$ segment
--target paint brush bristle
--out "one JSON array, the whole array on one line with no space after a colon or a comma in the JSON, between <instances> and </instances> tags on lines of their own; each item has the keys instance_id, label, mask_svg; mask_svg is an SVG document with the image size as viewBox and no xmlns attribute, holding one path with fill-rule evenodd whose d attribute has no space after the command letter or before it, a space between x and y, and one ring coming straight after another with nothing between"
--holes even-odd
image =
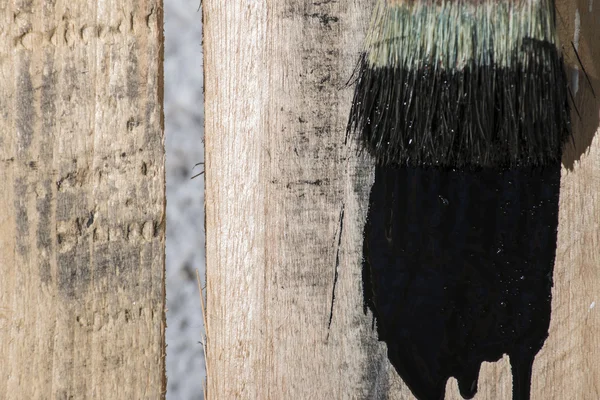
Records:
<instances>
[{"instance_id":1,"label":"paint brush bristle","mask_svg":"<svg viewBox=\"0 0 600 400\"><path fill-rule=\"evenodd\" d=\"M380 165L501 166L542 165L560 158L562 147L570 132L569 106L567 102L567 87L558 37L556 33L554 0L521 0L421 1L381 0L376 4L361 61L348 128L361 140Z\"/></svg>"}]
</instances>

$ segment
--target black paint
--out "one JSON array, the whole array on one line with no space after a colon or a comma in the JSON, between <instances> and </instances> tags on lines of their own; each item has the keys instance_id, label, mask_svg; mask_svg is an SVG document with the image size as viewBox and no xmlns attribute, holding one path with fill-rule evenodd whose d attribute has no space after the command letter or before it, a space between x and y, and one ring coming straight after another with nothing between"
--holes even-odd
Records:
<instances>
[{"instance_id":1,"label":"black paint","mask_svg":"<svg viewBox=\"0 0 600 400\"><path fill-rule=\"evenodd\" d=\"M529 166L509 169L493 168L468 168L461 170L439 167L377 166L364 235L364 251L363 276L365 305L372 310L376 318L379 338L387 343L389 359L415 396L421 400L443 400L447 378L457 377L462 397L469 398L475 396L480 365L484 361L497 361L504 353L509 355L513 373L513 400L529 400L532 363L548 334L551 306L552 275L556 248L560 178L560 160L541 168Z\"/></svg>"}]
</instances>

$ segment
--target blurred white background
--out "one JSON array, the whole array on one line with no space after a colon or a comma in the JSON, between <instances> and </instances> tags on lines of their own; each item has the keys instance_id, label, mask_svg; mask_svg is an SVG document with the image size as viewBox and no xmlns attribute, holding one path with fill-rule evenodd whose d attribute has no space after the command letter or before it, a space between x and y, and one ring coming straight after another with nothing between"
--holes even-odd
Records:
<instances>
[{"instance_id":1,"label":"blurred white background","mask_svg":"<svg viewBox=\"0 0 600 400\"><path fill-rule=\"evenodd\" d=\"M205 376L203 352L201 343L203 329L201 309L195 270L199 270L202 280L205 274L204 229L204 181L202 176L192 180L192 176L203 170L203 164L192 170L194 164L203 161L203 74L200 0L164 0L165 58L164 65L165 87L164 96L165 108L167 206L166 270L167 274L167 329L166 333L167 349L167 400L202 399L202 382Z\"/></svg>"}]
</instances>

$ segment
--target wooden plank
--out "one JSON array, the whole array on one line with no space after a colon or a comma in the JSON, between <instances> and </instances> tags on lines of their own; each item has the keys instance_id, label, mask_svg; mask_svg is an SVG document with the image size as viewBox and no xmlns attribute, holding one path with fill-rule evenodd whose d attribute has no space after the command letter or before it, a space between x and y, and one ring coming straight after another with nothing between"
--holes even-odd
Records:
<instances>
[{"instance_id":1,"label":"wooden plank","mask_svg":"<svg viewBox=\"0 0 600 400\"><path fill-rule=\"evenodd\" d=\"M208 374L208 398L273 399L408 399L413 398L387 361L384 346L377 342L370 315L363 315L360 266L363 227L372 175L372 161L343 142L353 88L346 86L356 63L372 5L370 0L306 2L295 0L273 1L205 0L203 4L205 33L207 294ZM576 100L583 119L575 124L576 142L588 145L567 151L563 181L551 334L534 367L533 399L599 399L599 340L596 334L600 324L600 275L593 273L599 262L600 181L600 145L593 137L598 126L598 107L580 76ZM599 59L594 21L600 16L600 6L590 9L587 0L571 4L565 1L558 4L565 48L573 37L573 30L566 21L574 21L574 10L579 7L581 24L580 51L589 74L597 77ZM510 367L506 359L483 366L477 399L511 399ZM448 382L447 399L460 399L454 379Z\"/></svg>"},{"instance_id":2,"label":"wooden plank","mask_svg":"<svg viewBox=\"0 0 600 400\"><path fill-rule=\"evenodd\" d=\"M164 248L165 240L164 217L165 197L162 86L162 3L158 0L83 1L49 0L18 0L0 3L0 360L0 399L78 399L89 398L124 399L161 398L165 388L164 363Z\"/></svg>"},{"instance_id":3,"label":"wooden plank","mask_svg":"<svg viewBox=\"0 0 600 400\"><path fill-rule=\"evenodd\" d=\"M592 93L590 82L596 95L600 94L600 32L597 25L600 20L600 5L581 0L557 0L558 16L562 42L575 96L575 105L580 116L573 112L574 145L567 146L563 159L557 255L554 277L552 320L548 340L539 355L534 368L535 379L533 385L537 399L600 399L600 307L600 275L598 271L600 260L600 138L598 133L600 102ZM572 49L572 42L576 46L583 65L590 80L589 84Z\"/></svg>"}]
</instances>

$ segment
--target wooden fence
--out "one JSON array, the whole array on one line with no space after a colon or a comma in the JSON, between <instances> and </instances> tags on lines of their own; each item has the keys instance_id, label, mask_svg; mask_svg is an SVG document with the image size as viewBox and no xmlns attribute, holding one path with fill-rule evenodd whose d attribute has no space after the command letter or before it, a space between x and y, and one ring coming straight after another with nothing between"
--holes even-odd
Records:
<instances>
[{"instance_id":1,"label":"wooden fence","mask_svg":"<svg viewBox=\"0 0 600 400\"><path fill-rule=\"evenodd\" d=\"M162 3L158 0L126 0L116 1L14 0L0 4L0 399L154 399L164 397L164 286L165 200L162 86ZM343 142L352 89L346 85L357 59L372 4L372 0L324 1L204 0L206 75L206 174L208 389L210 399L408 399L412 397L391 367L362 306L360 268L362 233L373 169L368 159ZM600 69L600 5L587 0L558 1L558 15L578 113L574 118L575 143L565 154L551 333L534 366L533 399L600 399L600 158L598 101ZM510 399L510 376L506 360L483 366L478 399ZM576 45L590 80L585 77L570 45ZM455 381L450 381L447 399L458 399Z\"/></svg>"}]
</instances>

